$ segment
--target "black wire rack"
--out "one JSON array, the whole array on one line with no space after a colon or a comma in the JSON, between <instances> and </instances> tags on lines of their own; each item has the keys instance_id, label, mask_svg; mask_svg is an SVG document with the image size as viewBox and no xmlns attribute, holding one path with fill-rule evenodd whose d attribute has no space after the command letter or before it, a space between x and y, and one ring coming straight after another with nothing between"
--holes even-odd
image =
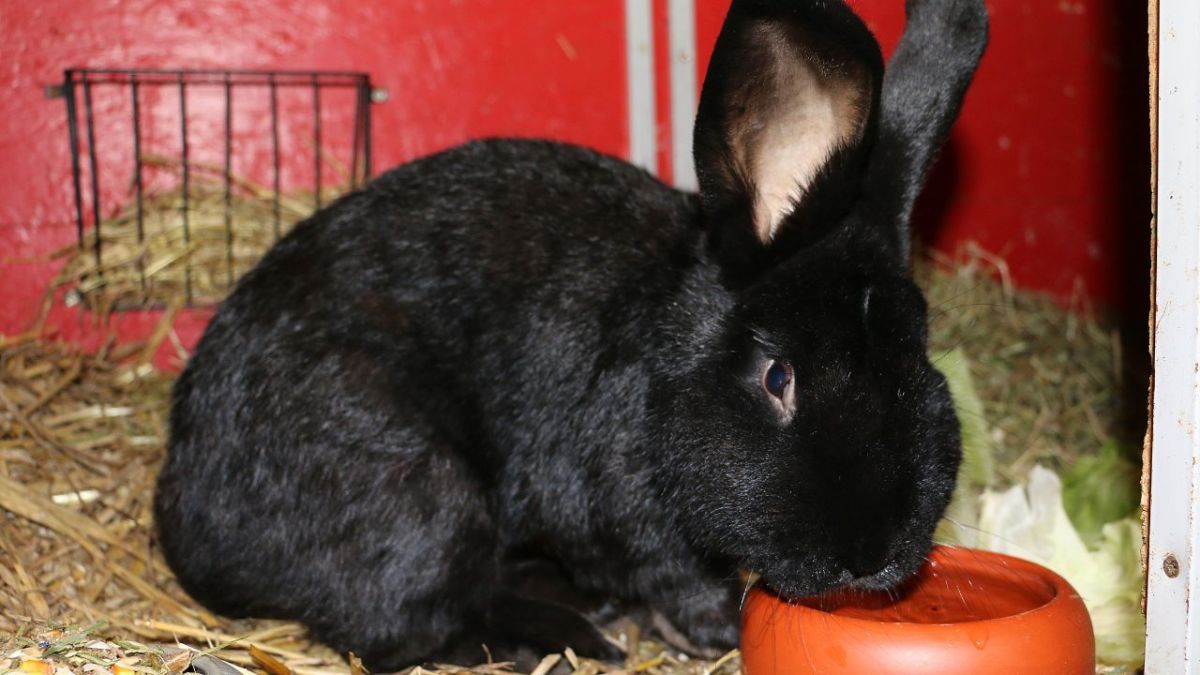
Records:
<instances>
[{"instance_id":1,"label":"black wire rack","mask_svg":"<svg viewBox=\"0 0 1200 675\"><path fill-rule=\"evenodd\" d=\"M371 102L383 100L382 90L373 90L367 73L336 71L74 68L65 70L62 84L48 89L48 94L65 99L73 184L75 221L79 248L91 247L97 270L103 270L101 170L97 158L97 112L92 93L101 88L126 88L131 115L132 193L139 247L143 242L146 192L143 162L143 130L146 124L142 92L156 87L177 98L180 195L179 215L184 243L190 241L189 222L193 143L189 133L189 91L205 87L223 96L223 153L224 215L228 261L228 287L234 283L233 246L235 228L233 206L235 188L233 146L236 90L248 88L265 89L269 101L271 182L275 238L279 238L283 224L281 201L285 145L301 139L281 139L280 93L285 90L306 90L311 100L312 195L314 211L320 208L329 188L323 167L322 92L332 89L353 91L353 127L346 174L351 190L371 177ZM215 299L194 297L190 263L186 263L184 289L187 306L211 304ZM155 306L154 302L140 302L129 308ZM147 282L143 268L141 282L144 290Z\"/></svg>"}]
</instances>

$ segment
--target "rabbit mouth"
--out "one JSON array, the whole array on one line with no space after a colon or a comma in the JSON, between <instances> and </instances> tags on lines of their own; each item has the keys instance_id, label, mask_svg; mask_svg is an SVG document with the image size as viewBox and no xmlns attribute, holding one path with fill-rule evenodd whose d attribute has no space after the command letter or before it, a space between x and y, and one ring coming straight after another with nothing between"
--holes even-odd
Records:
<instances>
[{"instance_id":1,"label":"rabbit mouth","mask_svg":"<svg viewBox=\"0 0 1200 675\"><path fill-rule=\"evenodd\" d=\"M902 584L915 572L899 558L894 558L878 571L868 575L856 577L848 570L843 570L838 588L872 591L888 591Z\"/></svg>"},{"instance_id":2,"label":"rabbit mouth","mask_svg":"<svg viewBox=\"0 0 1200 675\"><path fill-rule=\"evenodd\" d=\"M755 583L760 583L779 596L792 599L813 598L849 591L861 591L890 592L900 587L916 572L916 567L900 557L891 560L880 569L868 575L855 576L849 569L831 570L803 575L799 578L788 578L795 576L790 574L776 575L768 573L759 575Z\"/></svg>"},{"instance_id":3,"label":"rabbit mouth","mask_svg":"<svg viewBox=\"0 0 1200 675\"><path fill-rule=\"evenodd\" d=\"M794 600L817 597L846 587L855 578L847 571L838 572L830 570L813 570L802 574L770 572L759 574L756 583L765 587L771 592L783 598Z\"/></svg>"}]
</instances>

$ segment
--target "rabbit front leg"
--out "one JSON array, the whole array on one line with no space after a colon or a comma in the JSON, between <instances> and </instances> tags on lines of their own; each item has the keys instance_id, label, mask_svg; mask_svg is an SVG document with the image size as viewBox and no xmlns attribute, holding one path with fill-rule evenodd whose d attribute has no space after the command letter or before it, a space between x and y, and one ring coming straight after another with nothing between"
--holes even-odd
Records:
<instances>
[{"instance_id":1,"label":"rabbit front leg","mask_svg":"<svg viewBox=\"0 0 1200 675\"><path fill-rule=\"evenodd\" d=\"M641 577L649 582L652 590L647 604L654 612L654 628L671 644L685 651L708 657L714 657L737 646L739 637L739 601L741 597L736 584L730 578L722 578L706 574L699 566L669 564L642 570Z\"/></svg>"}]
</instances>

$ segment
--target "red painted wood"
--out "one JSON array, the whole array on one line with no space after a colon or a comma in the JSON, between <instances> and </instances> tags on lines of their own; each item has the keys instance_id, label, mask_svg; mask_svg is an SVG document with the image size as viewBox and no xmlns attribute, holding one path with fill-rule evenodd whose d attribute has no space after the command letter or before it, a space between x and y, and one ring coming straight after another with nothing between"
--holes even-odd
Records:
<instances>
[{"instance_id":1,"label":"red painted wood","mask_svg":"<svg viewBox=\"0 0 1200 675\"><path fill-rule=\"evenodd\" d=\"M75 239L63 102L44 100L42 86L60 81L62 68L73 66L308 68L364 70L391 93L390 101L373 109L376 170L479 136L501 134L548 137L584 143L610 153L627 153L627 133L622 0L530 4L499 0L372 2L318 0L296 3L273 0L130 0L119 3L92 3L75 0L0 0L0 63L0 214L0 333L18 332L33 317L56 266L34 259ZM127 122L97 126L104 206L129 198L130 134ZM220 160L221 103L198 94L188 101L196 160ZM235 119L237 157L257 157L234 169L254 174L270 150L262 97L252 112ZM159 153L179 155L171 133L178 122L174 98L147 93L143 109L164 114L166 122L145 132ZM53 321L67 337L94 343L103 336L73 312L58 312ZM310 137L306 100L280 100L285 109L286 136ZM120 316L115 323L127 338L145 334L157 318L152 314ZM102 99L97 91L96 109L119 113L129 108L124 98ZM313 171L306 161L290 163L291 182L305 184ZM193 342L204 314L179 326L185 343ZM326 134L334 134L338 125L332 120ZM338 107L329 97L325 110Z\"/></svg>"}]
</instances>

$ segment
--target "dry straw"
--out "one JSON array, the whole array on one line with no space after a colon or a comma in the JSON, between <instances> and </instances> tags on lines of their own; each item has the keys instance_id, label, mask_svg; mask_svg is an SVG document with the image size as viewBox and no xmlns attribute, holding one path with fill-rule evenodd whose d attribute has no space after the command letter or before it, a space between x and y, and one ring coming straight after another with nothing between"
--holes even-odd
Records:
<instances>
[{"instance_id":1,"label":"dry straw","mask_svg":"<svg viewBox=\"0 0 1200 675\"><path fill-rule=\"evenodd\" d=\"M305 675L351 672L343 657L304 639L303 629L295 624L265 621L235 621L216 617L194 603L178 587L155 547L150 509L154 477L162 459L170 376L144 367L156 344L114 345L88 355L73 347L25 336L0 340L0 561L0 670L49 654L45 660L78 673L91 672L87 664L125 664L163 673L172 654L155 645L181 643L212 653L229 662L279 675L275 670ZM690 660L654 641L637 639L640 632L629 626L612 637L630 654L627 662L614 667L567 654L547 656L544 672L560 659L578 673L735 673L738 667L735 651L716 664ZM472 668L449 668L438 673L509 673L504 664L485 664Z\"/></svg>"},{"instance_id":2,"label":"dry straw","mask_svg":"<svg viewBox=\"0 0 1200 675\"><path fill-rule=\"evenodd\" d=\"M935 355L961 346L968 357L971 375L984 407L984 418L991 426L991 441L1001 484L1024 480L1033 464L1040 461L1061 473L1081 453L1096 453L1109 439L1139 447L1143 427L1137 413L1145 407L1145 400L1129 400L1123 393L1127 364L1123 363L1120 334L1106 322L1097 320L1079 293L1067 309L1042 294L1014 291L1005 261L969 245L956 265L943 258L930 258L916 268L917 281L925 289L930 308L930 348Z\"/></svg>"},{"instance_id":3,"label":"dry straw","mask_svg":"<svg viewBox=\"0 0 1200 675\"><path fill-rule=\"evenodd\" d=\"M140 220L135 201L84 234L82 242L55 253L67 260L55 284L70 288L69 302L80 302L103 313L121 307L166 306L182 298L201 305L219 301L238 278L283 234L313 211L315 195L302 192L279 194L242 176L231 175L227 201L224 168L200 163L189 163L189 185L186 195L178 184L173 189L148 194L143 201ZM143 166L179 176L182 168L180 161L151 155L142 157ZM344 183L324 190L321 198L326 202L345 191Z\"/></svg>"}]
</instances>

